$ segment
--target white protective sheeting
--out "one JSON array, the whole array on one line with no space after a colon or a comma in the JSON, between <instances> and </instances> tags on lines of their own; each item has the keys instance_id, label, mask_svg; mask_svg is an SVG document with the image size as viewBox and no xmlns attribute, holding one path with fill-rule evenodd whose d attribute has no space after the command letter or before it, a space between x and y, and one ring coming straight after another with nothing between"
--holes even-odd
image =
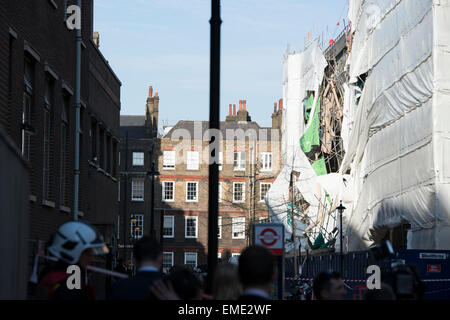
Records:
<instances>
[{"instance_id":1,"label":"white protective sheeting","mask_svg":"<svg viewBox=\"0 0 450 320\"><path fill-rule=\"evenodd\" d=\"M319 88L323 80L324 70L327 65L325 58L317 43L313 42L304 52L286 55L283 66L283 98L285 105L282 122L282 170L266 196L266 201L273 221L285 223L286 239L290 239L292 234L292 227L290 221L290 211L288 205L289 199L289 188L291 172L295 171L300 173L299 179L295 181L296 191L301 193L303 197L310 205L308 215L314 222L317 218L320 204L326 202L326 192L334 199L337 194L342 192L340 188L333 186L342 184L342 177L323 177L319 180L308 159L301 149L300 144L300 139L310 124L304 125L303 103L307 96L307 91L315 91L315 98L311 112L313 115L319 95ZM304 231L307 226L298 219L295 219L296 235L303 235ZM292 243L287 243L286 248L288 252L292 249ZM306 248L306 239L303 239L302 248Z\"/></svg>"},{"instance_id":2,"label":"white protective sheeting","mask_svg":"<svg viewBox=\"0 0 450 320\"><path fill-rule=\"evenodd\" d=\"M450 69L450 0L386 0L370 1L352 0L350 4L349 16L354 34L351 53L347 62L350 66L350 83L345 92L343 131L344 146L346 153L340 172L344 172L351 167L354 195L354 202L347 232L350 251L363 250L382 238L385 230L407 222L411 224L411 230L408 234L408 249L450 249L449 219L450 215L450 170L446 160L450 155L450 78L448 73ZM356 80L367 71L368 75L358 105Z\"/></svg>"}]
</instances>

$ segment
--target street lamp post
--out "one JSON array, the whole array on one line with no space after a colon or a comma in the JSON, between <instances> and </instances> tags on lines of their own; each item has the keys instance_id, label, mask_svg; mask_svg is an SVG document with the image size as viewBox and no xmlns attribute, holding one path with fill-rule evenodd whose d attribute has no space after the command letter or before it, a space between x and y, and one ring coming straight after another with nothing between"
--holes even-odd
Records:
<instances>
[{"instance_id":1,"label":"street lamp post","mask_svg":"<svg viewBox=\"0 0 450 320\"><path fill-rule=\"evenodd\" d=\"M136 232L137 218L133 213L130 217L131 228L130 233L130 237L129 235L131 247L131 256L130 260L132 264L133 262L133 255L134 241L136 238ZM135 268L133 267L132 270L132 274L134 275ZM134 266L134 264L132 265Z\"/></svg>"},{"instance_id":2,"label":"street lamp post","mask_svg":"<svg viewBox=\"0 0 450 320\"><path fill-rule=\"evenodd\" d=\"M292 235L293 239L294 259L294 274L296 277L298 273L297 260L297 254L296 235L295 216L294 212L295 198L295 187L294 178L300 173L295 170L291 171L290 180L290 185L291 207L291 217Z\"/></svg>"},{"instance_id":3,"label":"street lamp post","mask_svg":"<svg viewBox=\"0 0 450 320\"><path fill-rule=\"evenodd\" d=\"M342 201L340 201L340 206L336 208L339 211L340 215L340 272L342 277L344 277L343 272L343 233L342 220L343 212L346 208L342 205Z\"/></svg>"}]
</instances>

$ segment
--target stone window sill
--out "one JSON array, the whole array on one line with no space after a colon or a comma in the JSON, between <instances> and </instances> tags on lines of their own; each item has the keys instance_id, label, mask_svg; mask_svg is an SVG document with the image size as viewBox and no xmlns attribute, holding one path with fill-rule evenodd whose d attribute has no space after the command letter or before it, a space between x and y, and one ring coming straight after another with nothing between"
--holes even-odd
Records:
<instances>
[{"instance_id":1,"label":"stone window sill","mask_svg":"<svg viewBox=\"0 0 450 320\"><path fill-rule=\"evenodd\" d=\"M60 211L68 213L72 212L70 211L72 210L68 207L64 206L60 206Z\"/></svg>"},{"instance_id":2,"label":"stone window sill","mask_svg":"<svg viewBox=\"0 0 450 320\"><path fill-rule=\"evenodd\" d=\"M51 201L45 199L42 201L42 205L53 208L55 208L55 203Z\"/></svg>"}]
</instances>

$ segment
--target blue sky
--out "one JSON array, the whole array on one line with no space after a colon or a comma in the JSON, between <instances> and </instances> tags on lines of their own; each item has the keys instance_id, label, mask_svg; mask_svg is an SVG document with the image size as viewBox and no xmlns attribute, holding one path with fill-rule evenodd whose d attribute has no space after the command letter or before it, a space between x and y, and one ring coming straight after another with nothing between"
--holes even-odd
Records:
<instances>
[{"instance_id":1,"label":"blue sky","mask_svg":"<svg viewBox=\"0 0 450 320\"><path fill-rule=\"evenodd\" d=\"M100 32L100 49L121 81L121 114L143 114L149 85L160 95L159 125L173 125L179 120L209 120L209 68L211 3L207 0L95 0L94 17L94 30ZM238 106L239 100L247 100L247 108L253 120L264 126L270 126L273 103L282 97L281 81L283 56L288 46L291 51L302 51L306 39L324 35L324 44L341 32L347 13L347 0L221 0L222 29L221 33L221 120L225 120L230 102Z\"/></svg>"}]
</instances>

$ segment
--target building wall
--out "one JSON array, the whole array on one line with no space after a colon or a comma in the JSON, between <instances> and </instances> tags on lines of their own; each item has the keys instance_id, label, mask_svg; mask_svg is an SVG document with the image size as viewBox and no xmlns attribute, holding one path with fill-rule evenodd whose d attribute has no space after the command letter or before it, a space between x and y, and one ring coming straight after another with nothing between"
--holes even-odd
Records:
<instances>
[{"instance_id":1,"label":"building wall","mask_svg":"<svg viewBox=\"0 0 450 320\"><path fill-rule=\"evenodd\" d=\"M22 120L24 81L24 60L26 55L33 63L34 67L31 120L35 133L31 138L29 163L30 169L30 239L46 240L64 222L73 219L73 192L75 128L75 31L69 31L64 22L64 0L47 1L5 0L0 5L0 44L0 122L11 139L18 149L22 149ZM118 213L118 203L113 201L117 194L117 183L113 173L104 171L93 162L90 166L92 145L91 118L95 117L111 135L109 150L105 140L104 148L110 152L106 158L112 163L114 158L112 143L116 142L116 153L119 140L120 82L90 39L92 35L89 31L92 27L92 21L86 18L92 16L90 1L83 1L83 28L81 96L82 105L80 122L82 133L80 137L80 188L79 201L80 219L96 224L105 229L102 225L110 225L110 231ZM50 193L45 198L43 193L44 141L44 101L46 76L53 78L50 136ZM62 204L60 183L62 162L61 155L61 131L64 99L68 95L67 125L68 129L66 164L66 203ZM112 238L104 234L107 240ZM89 71L95 68L96 73Z\"/></svg>"},{"instance_id":2,"label":"building wall","mask_svg":"<svg viewBox=\"0 0 450 320\"><path fill-rule=\"evenodd\" d=\"M159 178L160 182L159 188L156 193L155 205L158 211L163 210L164 215L173 215L175 220L175 237L164 239L164 247L166 251L191 250L196 250L205 253L198 256L198 264L206 264L208 237L208 212L209 164L200 160L199 170L187 170L186 163L177 163L174 170L164 170L163 165L163 151L174 150L180 142L176 142L164 137L161 141L161 154L158 161L160 174ZM233 253L239 253L250 243L249 224L253 219L250 215L249 209L253 203L250 192L251 175L250 166L250 144L247 140L244 146L234 147L231 155L232 159L234 151L246 151L245 171L234 171L233 162L226 162L227 144L224 140L222 144L223 160L222 170L219 171L219 180L222 185L222 200L219 204L219 215L222 219L222 235L219 241L219 254L228 249ZM260 172L258 163L256 179L265 179L256 182L255 220L267 219L269 215L265 202L260 200L260 183L273 183L280 169L281 164L280 153L280 141L264 143L257 141L258 159L260 152L272 152L273 157L272 172ZM232 239L232 221L233 217L245 217L247 231L244 239ZM194 240L185 238L185 216L198 216L198 238ZM175 181L175 193L173 202L162 202L162 185L163 181ZM241 203L233 203L233 182L245 182L245 201ZM198 202L187 202L186 195L187 182L198 182ZM208 150L208 141L192 141L192 149L201 153L206 158ZM176 253L174 264L181 264L185 262ZM177 160L186 155L177 154Z\"/></svg>"},{"instance_id":3,"label":"building wall","mask_svg":"<svg viewBox=\"0 0 450 320\"><path fill-rule=\"evenodd\" d=\"M201 161L207 158L209 141L189 139L178 141L170 139L170 131L166 136L159 138L149 136L152 131L148 130L153 122L143 120L144 116L128 116L123 119L125 124L121 129L121 158L120 162L121 180L120 204L121 216L121 235L122 255L127 259L132 258L131 247L133 237L131 233L130 220L132 215L139 214L144 215L143 235L149 235L151 227L151 177L146 173L151 170L150 160L152 156L159 174L155 179L154 215L155 235L160 238L162 216L174 216L174 237L162 237L164 252L173 252L174 264L184 264L185 252L197 252L197 265L206 265L208 248L208 211L209 167L207 161ZM267 139L261 138L254 145L240 139L235 143L233 137L222 141L220 149L223 153L223 165L219 174L222 187L222 200L219 205L219 215L222 219L222 235L219 241L219 253L228 250L238 255L250 242L249 228L251 220L267 219L269 215L265 202L260 200L260 183L273 183L281 167L281 139L278 128L272 138L270 128L260 128L268 131ZM232 239L232 221L233 217L245 217L246 234L244 239ZM144 179L144 201L132 201L132 178ZM199 170L186 170L186 151L189 150L199 151ZM245 182L245 201L241 203L233 203L233 182ZM261 172L259 166L260 152L272 152L272 172ZM233 151L246 151L245 171L235 171L233 167ZM191 238L185 236L185 218L191 216L197 217L197 237ZM173 170L163 168L163 151L180 150L176 155L176 164ZM162 198L164 181L173 181L175 186L174 201L165 203ZM189 202L186 198L186 190L187 182L198 182L198 198L196 202ZM240 128L245 131L250 121L247 111L240 105L241 116L249 121L239 122L236 117L230 117L226 120L235 123L232 128ZM133 152L145 152L145 165L135 167L132 163ZM254 217L251 210L253 202L250 196L250 183L256 178L255 203ZM257 164L250 169L250 146L257 149ZM254 122L249 128L259 128ZM227 160L227 152L231 147L231 152ZM149 97L153 97L151 86ZM202 122L198 128L205 127ZM146 119L151 114L147 112Z\"/></svg>"}]
</instances>

